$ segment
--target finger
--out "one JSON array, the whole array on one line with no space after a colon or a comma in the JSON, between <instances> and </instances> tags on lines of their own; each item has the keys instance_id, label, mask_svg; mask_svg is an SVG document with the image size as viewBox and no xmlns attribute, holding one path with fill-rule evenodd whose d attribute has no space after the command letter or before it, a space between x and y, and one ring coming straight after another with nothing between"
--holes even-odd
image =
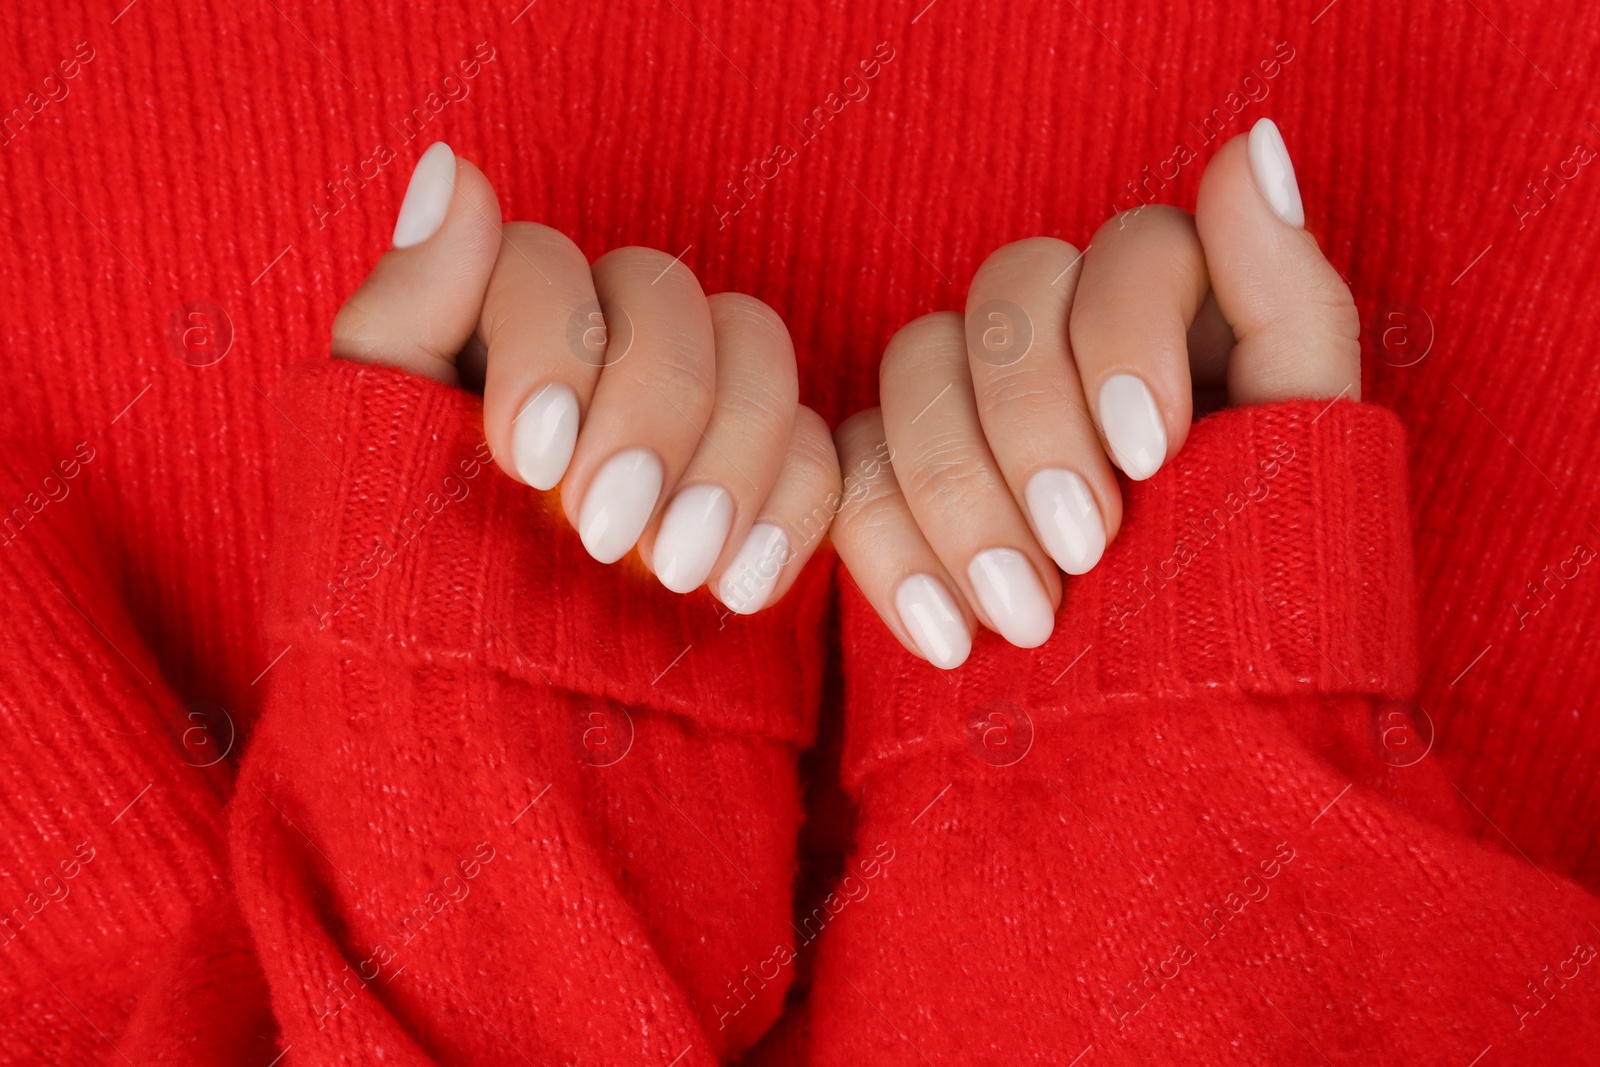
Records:
<instances>
[{"instance_id":1,"label":"finger","mask_svg":"<svg viewBox=\"0 0 1600 1067\"><path fill-rule=\"evenodd\" d=\"M504 226L501 247L482 308L477 332L486 350L484 397L485 433L493 455L505 472L538 489L549 490L560 482L572 457L583 412L587 410L604 361L607 338L586 257L566 236L545 226L520 221Z\"/></svg>"},{"instance_id":2,"label":"finger","mask_svg":"<svg viewBox=\"0 0 1600 1067\"><path fill-rule=\"evenodd\" d=\"M720 601L737 614L751 614L780 601L828 532L840 494L839 466L833 442L823 419L809 408L797 407L776 482L750 528L714 584Z\"/></svg>"},{"instance_id":3,"label":"finger","mask_svg":"<svg viewBox=\"0 0 1600 1067\"><path fill-rule=\"evenodd\" d=\"M475 329L500 240L500 209L490 183L473 164L454 155L448 145L438 141L424 152L412 175L396 223L392 249L384 254L365 281L341 308L334 321L331 354L337 358L394 366L451 384L457 384L456 357Z\"/></svg>"},{"instance_id":4,"label":"finger","mask_svg":"<svg viewBox=\"0 0 1600 1067\"><path fill-rule=\"evenodd\" d=\"M1133 480L1148 479L1181 447L1193 418L1188 333L1207 294L1206 261L1188 213L1158 204L1123 214L1101 226L1087 252L1071 315L1071 342L1081 379L1105 441L1117 466Z\"/></svg>"},{"instance_id":5,"label":"finger","mask_svg":"<svg viewBox=\"0 0 1600 1067\"><path fill-rule=\"evenodd\" d=\"M846 472L840 506L830 534L841 561L864 596L898 639L909 650L942 669L954 669L970 654L974 619L948 571L926 541L901 492L892 467L880 412L873 408L851 417L834 433L841 467Z\"/></svg>"},{"instance_id":6,"label":"finger","mask_svg":"<svg viewBox=\"0 0 1600 1067\"><path fill-rule=\"evenodd\" d=\"M1042 545L1062 570L1076 576L1092 569L1120 523L1121 503L1117 481L1087 410L1068 340L1068 321L1082 256L1072 245L1050 238L1036 238L1007 245L993 253L976 272L969 291L965 320L968 360L979 418L994 459Z\"/></svg>"},{"instance_id":7,"label":"finger","mask_svg":"<svg viewBox=\"0 0 1600 1067\"><path fill-rule=\"evenodd\" d=\"M653 535L648 531L640 548L660 582L672 591L684 593L699 587L723 557L734 554L729 546L742 544L761 505L767 500L788 448L796 410L798 385L793 347L781 317L764 303L742 294L724 293L708 298L716 350L716 399L706 430Z\"/></svg>"},{"instance_id":8,"label":"finger","mask_svg":"<svg viewBox=\"0 0 1600 1067\"><path fill-rule=\"evenodd\" d=\"M973 395L962 318L949 312L922 317L901 329L890 342L879 371L883 422L901 492L926 539L984 623L1021 648L1037 647L1052 633L1060 589L1058 570L1036 542L987 445Z\"/></svg>"},{"instance_id":9,"label":"finger","mask_svg":"<svg viewBox=\"0 0 1600 1067\"><path fill-rule=\"evenodd\" d=\"M603 564L617 561L631 549L656 513L663 492L676 484L697 447L713 405L715 366L713 329L705 297L691 270L664 253L646 248L620 248L596 261L591 272L607 331L605 362L562 489L562 505L589 553Z\"/></svg>"},{"instance_id":10,"label":"finger","mask_svg":"<svg viewBox=\"0 0 1600 1067\"><path fill-rule=\"evenodd\" d=\"M1230 399L1234 404L1257 404L1297 398L1348 396L1360 399L1359 317L1348 287L1304 227L1304 213L1292 163L1276 125L1263 118L1249 132L1228 142L1208 164L1198 195L1196 221L1217 302L1237 341L1227 362Z\"/></svg>"}]
</instances>

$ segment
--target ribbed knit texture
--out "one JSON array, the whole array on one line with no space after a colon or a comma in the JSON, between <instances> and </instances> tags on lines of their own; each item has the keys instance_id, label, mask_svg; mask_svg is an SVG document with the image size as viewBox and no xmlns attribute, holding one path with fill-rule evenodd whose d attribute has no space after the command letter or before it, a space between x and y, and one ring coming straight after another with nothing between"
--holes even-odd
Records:
<instances>
[{"instance_id":1,"label":"ribbed knit texture","mask_svg":"<svg viewBox=\"0 0 1600 1067\"><path fill-rule=\"evenodd\" d=\"M1414 619L1400 429L1392 414L1365 405L1302 403L1226 412L1198 423L1181 457L1154 479L1131 488L1119 547L1071 591L1055 635L1034 653L980 638L967 670L947 676L904 652L857 593L847 589L842 621L847 699L845 779L861 802L855 848L826 913L810 997L763 1046L763 1064L1065 1063L1090 1054L1100 1063L1468 1062L1489 1048L1505 1063L1589 1063L1600 1036L1600 989L1585 980L1595 960L1594 897L1511 854L1470 844L1456 794L1407 717ZM1129 584L1145 589L1142 608L1128 620ZM1141 561L1159 560L1158 582Z\"/></svg>"},{"instance_id":2,"label":"ribbed knit texture","mask_svg":"<svg viewBox=\"0 0 1600 1067\"><path fill-rule=\"evenodd\" d=\"M306 929L255 911L240 929L222 810L269 693L344 694L335 644L297 643L268 605L326 603L326 582L367 558L269 551L285 492L279 451L326 445L275 393L287 366L323 353L333 312L384 248L410 167L429 141L443 138L486 170L511 218L534 218L571 233L591 256L630 242L681 252L710 292L738 288L776 306L796 337L804 399L834 420L874 401L877 355L895 327L928 310L959 307L972 270L999 243L1044 232L1080 243L1184 142L1205 159L1204 116L1225 137L1269 113L1286 132L1314 233L1350 282L1368 327L1366 393L1405 425L1416 604L1415 659L1402 632L1342 630L1318 576L1284 585L1283 529L1249 505L1261 555L1223 535L1232 582L1159 598L1127 623L1197 637L1159 676L1193 681L1220 663L1202 638L1248 620L1264 668L1361 704L1363 752L1376 692L1345 688L1339 674L1393 679L1403 720L1432 723L1433 744L1385 802L1444 835L1403 839L1437 871L1467 847L1501 851L1532 883L1496 874L1477 890L1537 913L1551 944L1600 935L1564 927L1566 902L1529 864L1600 891L1600 731L1594 716L1600 600L1588 560L1600 545L1593 462L1597 449L1595 166L1570 162L1600 147L1592 113L1600 11L1589 5L1302 3L911 5L536 4L56 3L0 6L1 341L7 360L0 634L0 886L18 934L0 936L0 1062L122 1063L109 1041L141 1063L276 1057L286 1042L269 1016L305 1027L306 1004L254 1004L229 1047L219 1013L308 972L257 973L267 936L338 937L355 912L328 871L281 866L286 823L262 823L261 795L295 803L294 758L312 779L349 768L346 804L376 804L382 783L282 726L238 821L261 841L254 885L331 885ZM629 644L582 646L627 598L583 578L589 607L512 601L552 587L539 576L489 578L487 557L448 574L398 569L336 616L353 660L383 643L493 676L497 699L533 704L582 681L619 701L707 624L663 596L659 626L624 623ZM752 730L780 769L810 725L752 697L749 677L703 673L702 652L743 664L760 654L717 633L674 665L643 722ZM1140 666L1110 653L1107 580L1068 584L1069 625L1035 658L987 648L968 673L989 672L1009 700L1035 699L1087 644L1096 648L1058 683L1109 698ZM1355 865L1368 896L1309 908L1349 918L1318 950L1441 961L1413 943L1361 938L1392 873ZM592 870L660 870L627 826L645 810L616 795L576 802L613 853ZM1505 1019L1529 954L1498 956L1498 917L1460 973L1501 996L1484 1013ZM673 1019L717 1020L694 930L672 948ZM1135 766L1122 793L1107 792L1121 764L1090 775L1070 795L1102 827L1140 822L1115 796L1160 795ZM900 698L895 728L843 724L850 748L903 746L945 707ZM1291 1024L1265 1008L1236 1021L1240 1055L1323 1062L1261 1040ZM432 825L439 851L397 853L406 904L467 829ZM1528 1023L1537 1035L1575 1025L1583 978ZM1323 648L1330 665L1245 598L1246 578ZM452 577L471 581L487 620L436 611ZM1328 1003L1367 1005L1388 990L1390 975L1326 990ZM411 658L373 685L434 694L458 677L411 678ZM671 915L681 887L638 887L634 912ZM1199 163L1143 195L1190 206ZM732 190L782 142L795 154L775 179ZM936 770L918 770L862 815L912 801ZM933 691L913 673L870 683L890 695ZM1416 913L1414 942L1447 943L1456 933ZM537 640L508 628L521 611L553 620ZM1182 498L1135 492L1140 508L1173 515ZM729 874L696 832L704 878ZM1483 1063L1537 1054L1509 1037ZM1437 1059L1470 1062L1466 1030ZM326 549L339 529L289 527ZM1386 817L1359 824L1378 843L1397 825ZM1353 790L1314 829L1341 827ZM731 697L686 711L706 686ZM559 563L593 575L567 542ZM407 618L406 588L433 598ZM468 993L496 1027L508 1016ZM705 805L745 784L713 783ZM463 74L481 43L495 56Z\"/></svg>"}]
</instances>

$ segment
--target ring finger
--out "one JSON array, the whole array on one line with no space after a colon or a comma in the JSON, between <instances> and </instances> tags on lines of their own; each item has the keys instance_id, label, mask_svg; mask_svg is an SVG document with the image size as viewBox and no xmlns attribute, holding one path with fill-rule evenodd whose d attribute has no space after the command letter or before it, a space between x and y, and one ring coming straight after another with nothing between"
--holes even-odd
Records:
<instances>
[{"instance_id":1,"label":"ring finger","mask_svg":"<svg viewBox=\"0 0 1600 1067\"><path fill-rule=\"evenodd\" d=\"M957 590L956 584L928 543L909 510L893 470L880 412L873 408L848 418L835 432L840 464L846 473L839 511L830 533L845 570L901 643L939 668L950 670L964 662L971 651L972 613Z\"/></svg>"},{"instance_id":2,"label":"ring finger","mask_svg":"<svg viewBox=\"0 0 1600 1067\"><path fill-rule=\"evenodd\" d=\"M1061 591L1057 569L1035 540L985 440L971 381L962 318L952 313L938 313L912 322L891 340L880 367L880 394L887 442L892 451L895 474L910 510L927 540L985 624L1019 647L1036 648L1050 636Z\"/></svg>"}]
</instances>

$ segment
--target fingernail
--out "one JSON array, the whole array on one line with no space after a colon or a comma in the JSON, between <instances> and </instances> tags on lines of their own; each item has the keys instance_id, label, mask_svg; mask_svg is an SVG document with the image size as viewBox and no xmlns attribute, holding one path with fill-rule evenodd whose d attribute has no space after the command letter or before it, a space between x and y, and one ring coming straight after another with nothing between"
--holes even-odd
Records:
<instances>
[{"instance_id":1,"label":"fingernail","mask_svg":"<svg viewBox=\"0 0 1600 1067\"><path fill-rule=\"evenodd\" d=\"M1118 466L1133 480L1144 480L1153 475L1165 460L1167 445L1166 433L1160 412L1150 391L1140 378L1127 374L1117 374L1107 379L1100 390L1098 407L1101 426Z\"/></svg>"},{"instance_id":2,"label":"fingernail","mask_svg":"<svg viewBox=\"0 0 1600 1067\"><path fill-rule=\"evenodd\" d=\"M450 147L443 142L436 142L422 154L413 172L397 218L392 240L393 248L400 249L410 247L428 239L438 230L444 220L453 195L456 160Z\"/></svg>"},{"instance_id":3,"label":"fingernail","mask_svg":"<svg viewBox=\"0 0 1600 1067\"><path fill-rule=\"evenodd\" d=\"M989 619L1005 639L1017 647L1032 648L1044 643L1053 630L1054 614L1047 594L1030 561L1018 550L1007 548L994 548L979 553L969 564L968 573L981 605Z\"/></svg>"},{"instance_id":4,"label":"fingernail","mask_svg":"<svg viewBox=\"0 0 1600 1067\"><path fill-rule=\"evenodd\" d=\"M1262 118L1255 123L1248 137L1248 154L1252 172L1257 186L1278 215L1291 226L1303 229L1305 217L1293 165L1280 131L1272 119Z\"/></svg>"},{"instance_id":5,"label":"fingernail","mask_svg":"<svg viewBox=\"0 0 1600 1067\"><path fill-rule=\"evenodd\" d=\"M514 467L524 482L537 489L547 490L556 486L564 475L573 453L579 425L578 403L574 391L563 383L549 383L531 397L513 421L511 449Z\"/></svg>"},{"instance_id":6,"label":"fingernail","mask_svg":"<svg viewBox=\"0 0 1600 1067\"><path fill-rule=\"evenodd\" d=\"M653 559L657 577L666 588L676 593L685 593L697 588L705 581L722 550L733 518L733 502L729 493L717 486L701 484L689 487L677 493L665 512L655 544Z\"/></svg>"},{"instance_id":7,"label":"fingernail","mask_svg":"<svg viewBox=\"0 0 1600 1067\"><path fill-rule=\"evenodd\" d=\"M956 668L968 657L971 647L971 635L955 601L942 582L926 574L917 574L905 579L896 590L895 603L900 619L922 655L935 666L946 670Z\"/></svg>"},{"instance_id":8,"label":"fingernail","mask_svg":"<svg viewBox=\"0 0 1600 1067\"><path fill-rule=\"evenodd\" d=\"M661 490L664 474L660 460L649 449L635 448L616 454L603 465L589 486L580 511L579 532L583 544L591 556L602 563L612 563L626 555L641 534L653 511Z\"/></svg>"},{"instance_id":9,"label":"fingernail","mask_svg":"<svg viewBox=\"0 0 1600 1067\"><path fill-rule=\"evenodd\" d=\"M1026 487L1025 496L1035 529L1047 551L1064 572L1075 576L1087 573L1101 559L1106 543L1105 528L1092 494L1083 478L1074 472L1058 469L1044 469L1032 476Z\"/></svg>"},{"instance_id":10,"label":"fingernail","mask_svg":"<svg viewBox=\"0 0 1600 1067\"><path fill-rule=\"evenodd\" d=\"M752 529L719 583L719 597L730 610L740 614L751 614L761 609L770 598L789 555L788 540L782 529L772 524L758 523Z\"/></svg>"}]
</instances>

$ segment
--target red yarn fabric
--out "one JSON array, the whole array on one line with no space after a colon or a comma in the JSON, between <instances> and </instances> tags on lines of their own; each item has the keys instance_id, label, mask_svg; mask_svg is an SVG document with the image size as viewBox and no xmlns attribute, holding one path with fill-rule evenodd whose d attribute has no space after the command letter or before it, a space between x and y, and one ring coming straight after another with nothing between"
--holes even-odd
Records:
<instances>
[{"instance_id":1,"label":"red yarn fabric","mask_svg":"<svg viewBox=\"0 0 1600 1067\"><path fill-rule=\"evenodd\" d=\"M0 7L0 344L9 357L0 512L0 1063L761 1063L1593 1063L1600 1015L1600 733L1595 717L1597 411L1593 125L1600 10L1577 4L1194 3L748 5L693 3L188 4L24 1ZM1151 200L1191 206L1203 159L1262 114L1285 130L1314 235L1349 280L1367 325L1365 399L1224 413L1199 423L1175 463L1127 492L1125 526L1095 573L1071 582L1052 642L1027 653L984 636L961 672L939 675L902 651L824 559L775 610L747 620L660 590L634 567L593 565L551 507L487 464L476 400L427 382L324 360L331 316L384 247L411 164L436 139L482 166L509 217L556 225L593 256L628 243L681 251L708 291L749 291L779 309L795 336L804 399L834 421L874 401L877 357L894 328L926 311L961 307L970 274L997 245L1043 232L1083 244L1109 214Z\"/></svg>"}]
</instances>

